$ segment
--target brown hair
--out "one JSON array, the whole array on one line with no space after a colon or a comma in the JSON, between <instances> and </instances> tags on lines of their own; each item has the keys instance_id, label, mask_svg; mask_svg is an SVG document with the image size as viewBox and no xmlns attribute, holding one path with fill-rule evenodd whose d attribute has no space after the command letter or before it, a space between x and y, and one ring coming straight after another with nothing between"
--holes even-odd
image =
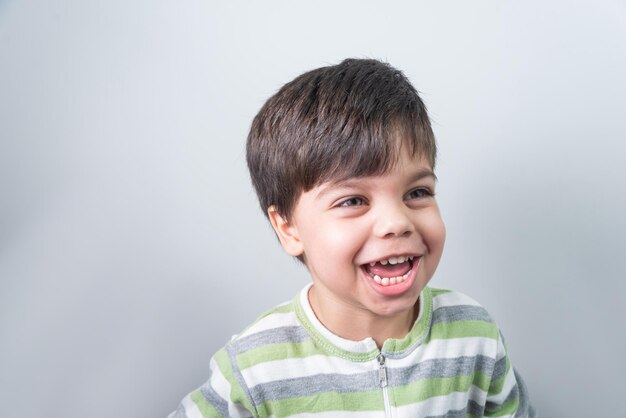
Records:
<instances>
[{"instance_id":1,"label":"brown hair","mask_svg":"<svg viewBox=\"0 0 626 418\"><path fill-rule=\"evenodd\" d=\"M319 68L305 73L285 85L267 101L253 120L247 142L247 161L252 181L257 193L262 210L267 215L267 209L274 204L278 213L288 219L301 193L327 181L382 174L393 166L403 145L413 154L426 157L433 168L436 160L436 146L426 109L417 92L402 72L385 63L371 59L347 59L337 65Z\"/></svg>"}]
</instances>

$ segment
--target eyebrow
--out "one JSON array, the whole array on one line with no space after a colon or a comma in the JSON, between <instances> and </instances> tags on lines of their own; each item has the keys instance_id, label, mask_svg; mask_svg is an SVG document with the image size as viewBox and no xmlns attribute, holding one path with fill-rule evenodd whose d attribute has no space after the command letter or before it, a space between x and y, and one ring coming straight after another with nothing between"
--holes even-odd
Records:
<instances>
[{"instance_id":1,"label":"eyebrow","mask_svg":"<svg viewBox=\"0 0 626 418\"><path fill-rule=\"evenodd\" d=\"M353 187L360 182L360 180L370 176L366 176L362 177L354 178L349 178L345 180L333 181L327 182L334 188L348 188ZM427 177L432 177L435 182L439 180L433 171L427 168L422 168L409 177L409 184ZM325 187L317 193L316 197L318 198L322 197L330 192L329 188Z\"/></svg>"},{"instance_id":2,"label":"eyebrow","mask_svg":"<svg viewBox=\"0 0 626 418\"><path fill-rule=\"evenodd\" d=\"M432 177L435 182L439 181L438 180L437 176L435 174L432 170L428 169L424 168L426 169L422 169L418 170L412 178L411 181L416 181L422 179L426 177Z\"/></svg>"}]
</instances>

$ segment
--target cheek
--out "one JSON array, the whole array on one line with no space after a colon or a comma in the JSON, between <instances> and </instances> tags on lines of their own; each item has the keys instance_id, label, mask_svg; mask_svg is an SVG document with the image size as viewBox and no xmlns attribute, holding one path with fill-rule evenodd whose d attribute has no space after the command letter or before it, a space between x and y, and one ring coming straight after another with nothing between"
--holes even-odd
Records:
<instances>
[{"instance_id":1,"label":"cheek","mask_svg":"<svg viewBox=\"0 0 626 418\"><path fill-rule=\"evenodd\" d=\"M358 252L363 242L358 235L358 228L351 228L336 224L325 224L323 228L319 225L311 225L307 230L307 236L309 239L305 244L305 252L308 256L307 258L316 264L318 269L333 268L338 268L337 264L351 263Z\"/></svg>"},{"instance_id":2,"label":"cheek","mask_svg":"<svg viewBox=\"0 0 626 418\"><path fill-rule=\"evenodd\" d=\"M437 210L437 212L431 214L425 221L423 225L422 234L431 253L441 253L444 245L446 233L445 226L442 220Z\"/></svg>"}]
</instances>

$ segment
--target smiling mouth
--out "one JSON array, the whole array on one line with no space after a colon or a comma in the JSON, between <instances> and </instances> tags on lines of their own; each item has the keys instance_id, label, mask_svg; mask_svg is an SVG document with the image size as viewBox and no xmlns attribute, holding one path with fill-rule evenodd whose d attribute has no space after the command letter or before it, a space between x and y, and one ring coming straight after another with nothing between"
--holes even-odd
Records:
<instances>
[{"instance_id":1,"label":"smiling mouth","mask_svg":"<svg viewBox=\"0 0 626 418\"><path fill-rule=\"evenodd\" d=\"M368 275L372 278L374 282L384 287L390 286L402 283L407 279L419 257L414 262L414 256L400 256L398 257L391 257L387 259L369 263L362 266Z\"/></svg>"}]
</instances>

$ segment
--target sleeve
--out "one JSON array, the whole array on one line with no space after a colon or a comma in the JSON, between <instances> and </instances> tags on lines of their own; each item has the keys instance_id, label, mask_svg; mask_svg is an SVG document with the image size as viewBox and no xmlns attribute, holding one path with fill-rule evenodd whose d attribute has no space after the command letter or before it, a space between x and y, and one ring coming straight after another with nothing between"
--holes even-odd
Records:
<instances>
[{"instance_id":1,"label":"sleeve","mask_svg":"<svg viewBox=\"0 0 626 418\"><path fill-rule=\"evenodd\" d=\"M536 418L536 413L530 402L527 388L521 376L512 366L508 355L502 334L499 331L498 335L496 360L488 391L484 414L485 417Z\"/></svg>"},{"instance_id":2,"label":"sleeve","mask_svg":"<svg viewBox=\"0 0 626 418\"><path fill-rule=\"evenodd\" d=\"M255 410L249 400L247 392L239 382L238 373L234 370L227 350L223 348L210 360L210 377L202 386L189 394L183 399L177 409L168 416L168 418L212 418L223 417L244 418L257 417Z\"/></svg>"}]
</instances>

